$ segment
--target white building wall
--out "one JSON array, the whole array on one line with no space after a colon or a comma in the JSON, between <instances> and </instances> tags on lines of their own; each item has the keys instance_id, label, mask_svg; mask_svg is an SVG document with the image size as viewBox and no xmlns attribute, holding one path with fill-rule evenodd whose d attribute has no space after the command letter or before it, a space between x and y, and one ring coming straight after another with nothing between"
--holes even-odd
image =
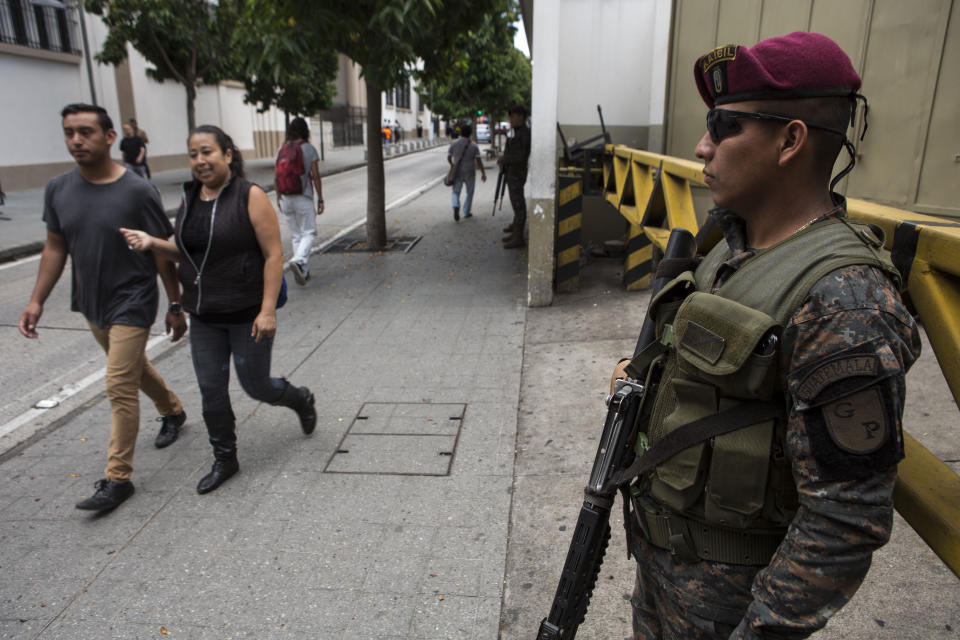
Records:
<instances>
[{"instance_id":1,"label":"white building wall","mask_svg":"<svg viewBox=\"0 0 960 640\"><path fill-rule=\"evenodd\" d=\"M5 114L0 123L0 166L18 164L35 164L56 161L69 161L61 131L59 112L65 104L79 101L84 97L77 65L11 55L0 55L0 76L6 89L0 92L0 113Z\"/></svg>"},{"instance_id":2,"label":"white building wall","mask_svg":"<svg viewBox=\"0 0 960 640\"><path fill-rule=\"evenodd\" d=\"M182 85L169 81L161 83L147 76L146 71L148 64L141 54L128 45L128 57L134 101L134 106L139 127L146 131L149 137L148 153L152 157L185 153L187 133L186 106L186 92ZM197 123L203 122L198 116Z\"/></svg>"},{"instance_id":3,"label":"white building wall","mask_svg":"<svg viewBox=\"0 0 960 640\"><path fill-rule=\"evenodd\" d=\"M558 9L560 46L555 64L559 65L557 119L561 124L582 125L599 125L596 104L601 104L606 125L639 126L662 123L667 45L669 34L670 0L560 0ZM548 60L537 60L534 53L534 65L555 62ZM543 34L535 20L536 37Z\"/></svg>"}]
</instances>

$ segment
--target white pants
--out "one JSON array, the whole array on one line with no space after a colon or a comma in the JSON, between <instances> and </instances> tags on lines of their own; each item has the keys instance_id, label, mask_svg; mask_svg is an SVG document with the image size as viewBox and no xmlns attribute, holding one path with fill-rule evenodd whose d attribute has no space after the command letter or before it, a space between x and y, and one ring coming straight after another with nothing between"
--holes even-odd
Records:
<instances>
[{"instance_id":1,"label":"white pants","mask_svg":"<svg viewBox=\"0 0 960 640\"><path fill-rule=\"evenodd\" d=\"M285 216L291 236L293 251L292 261L306 266L312 248L317 236L316 218L317 210L312 197L301 195L281 195L280 200L281 208Z\"/></svg>"}]
</instances>

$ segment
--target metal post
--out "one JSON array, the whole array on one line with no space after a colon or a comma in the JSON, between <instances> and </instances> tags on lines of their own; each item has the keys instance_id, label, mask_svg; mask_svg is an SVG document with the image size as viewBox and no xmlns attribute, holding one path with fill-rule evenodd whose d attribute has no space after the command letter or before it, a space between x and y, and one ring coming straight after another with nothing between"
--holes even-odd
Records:
<instances>
[{"instance_id":1,"label":"metal post","mask_svg":"<svg viewBox=\"0 0 960 640\"><path fill-rule=\"evenodd\" d=\"M93 70L85 18L85 10L83 4L83 0L77 0L76 6L78 10L78 16L80 23L84 54L91 94L91 103L96 106L98 104L93 74Z\"/></svg>"}]
</instances>

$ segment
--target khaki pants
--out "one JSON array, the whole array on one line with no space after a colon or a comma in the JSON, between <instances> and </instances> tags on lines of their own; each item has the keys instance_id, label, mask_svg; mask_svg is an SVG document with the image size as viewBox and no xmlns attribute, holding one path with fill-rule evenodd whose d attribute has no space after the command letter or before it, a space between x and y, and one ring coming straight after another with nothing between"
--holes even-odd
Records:
<instances>
[{"instance_id":1,"label":"khaki pants","mask_svg":"<svg viewBox=\"0 0 960 640\"><path fill-rule=\"evenodd\" d=\"M106 389L112 412L111 431L105 477L111 481L127 481L131 474L135 446L139 428L139 389L143 391L154 403L159 413L165 416L179 413L183 410L181 402L146 358L145 349L150 329L125 325L114 325L105 330L90 324L92 334L107 354Z\"/></svg>"}]
</instances>

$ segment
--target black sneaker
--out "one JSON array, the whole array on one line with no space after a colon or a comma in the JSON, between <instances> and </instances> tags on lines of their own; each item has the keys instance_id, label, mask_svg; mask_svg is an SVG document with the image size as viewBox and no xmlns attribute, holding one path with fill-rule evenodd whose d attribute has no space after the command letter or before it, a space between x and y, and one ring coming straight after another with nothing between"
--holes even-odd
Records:
<instances>
[{"instance_id":1,"label":"black sneaker","mask_svg":"<svg viewBox=\"0 0 960 640\"><path fill-rule=\"evenodd\" d=\"M290 264L292 273L297 284L302 286L306 284L307 277L306 272L304 268L300 263L292 261Z\"/></svg>"},{"instance_id":2,"label":"black sneaker","mask_svg":"<svg viewBox=\"0 0 960 640\"><path fill-rule=\"evenodd\" d=\"M464 217L464 219L473 217L473 214L471 213L465 213L463 217Z\"/></svg>"},{"instance_id":3,"label":"black sneaker","mask_svg":"<svg viewBox=\"0 0 960 640\"><path fill-rule=\"evenodd\" d=\"M459 221L460 219L459 207L454 207L453 210L453 216L455 221Z\"/></svg>"},{"instance_id":4,"label":"black sneaker","mask_svg":"<svg viewBox=\"0 0 960 640\"><path fill-rule=\"evenodd\" d=\"M184 423L186 419L185 411L182 411L178 414L163 416L156 419L162 423L154 443L156 448L163 448L168 446L177 440L179 433L179 429Z\"/></svg>"},{"instance_id":5,"label":"black sneaker","mask_svg":"<svg viewBox=\"0 0 960 640\"><path fill-rule=\"evenodd\" d=\"M84 510L101 511L110 510L118 506L133 494L135 490L133 483L129 481L122 482L110 481L102 479L95 483L96 492L90 497L75 504L76 508Z\"/></svg>"}]
</instances>

